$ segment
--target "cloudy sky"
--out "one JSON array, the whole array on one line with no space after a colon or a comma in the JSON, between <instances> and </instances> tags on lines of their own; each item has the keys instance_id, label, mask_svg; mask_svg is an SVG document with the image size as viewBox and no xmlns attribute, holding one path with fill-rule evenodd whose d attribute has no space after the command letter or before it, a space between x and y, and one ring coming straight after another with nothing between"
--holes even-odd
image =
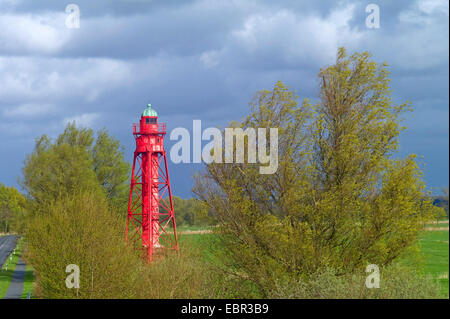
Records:
<instances>
[{"instance_id":1,"label":"cloudy sky","mask_svg":"<svg viewBox=\"0 0 450 319\"><path fill-rule=\"evenodd\" d=\"M137 120L148 102L159 112L160 121L167 122L169 130L181 126L191 130L193 119L201 119L203 127L216 126L224 127L229 121L242 119L248 112L248 102L258 89L271 89L278 79L297 91L300 98L308 97L314 100L318 93L317 73L320 67L332 64L338 47L345 46L349 52L369 50L376 61L388 63L391 72L393 95L395 102L412 101L415 112L406 119L408 130L401 135L399 156L415 153L423 157L426 183L430 189L438 189L449 184L449 33L449 0L383 1L309 1L287 0L281 1L187 0L167 1L125 0L65 1L55 0L0 0L0 181L8 185L16 185L26 155L32 151L35 138L43 133L56 138L68 121L75 120L78 124L95 128L105 128L125 146L127 159L131 162L134 143L130 125ZM184 197L190 197L191 175L201 164L169 164L174 194ZM80 28L66 28L66 6L72 2L80 8ZM367 28L366 23L366 7L371 3L378 4L380 15L380 28Z\"/></svg>"}]
</instances>

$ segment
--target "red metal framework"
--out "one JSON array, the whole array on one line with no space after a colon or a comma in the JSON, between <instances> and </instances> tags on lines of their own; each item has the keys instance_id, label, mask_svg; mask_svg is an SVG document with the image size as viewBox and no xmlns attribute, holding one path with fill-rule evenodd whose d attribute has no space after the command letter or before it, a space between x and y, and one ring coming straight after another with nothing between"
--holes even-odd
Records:
<instances>
[{"instance_id":1,"label":"red metal framework","mask_svg":"<svg viewBox=\"0 0 450 319\"><path fill-rule=\"evenodd\" d=\"M166 132L166 123L157 124L157 116L142 116L138 131L137 124L133 124L133 132L136 142L136 148L134 155L128 209L125 240L142 250L144 258L149 262L153 260L155 255L165 249L171 249L178 250L178 242L169 175L168 170L166 153L163 146L163 142Z\"/></svg>"}]
</instances>

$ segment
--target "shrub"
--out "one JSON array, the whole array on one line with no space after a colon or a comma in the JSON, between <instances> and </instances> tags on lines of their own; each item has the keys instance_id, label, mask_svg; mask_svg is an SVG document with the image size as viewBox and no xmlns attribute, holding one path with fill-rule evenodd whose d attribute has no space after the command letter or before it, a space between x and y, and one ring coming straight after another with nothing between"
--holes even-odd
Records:
<instances>
[{"instance_id":1,"label":"shrub","mask_svg":"<svg viewBox=\"0 0 450 319\"><path fill-rule=\"evenodd\" d=\"M324 268L317 271L306 280L286 281L277 283L276 288L269 293L270 298L320 299L414 299L445 298L440 293L439 285L430 277L426 277L409 268L394 264L380 269L380 288L366 288L365 283L368 274L361 272L339 276L336 271L330 268Z\"/></svg>"},{"instance_id":2,"label":"shrub","mask_svg":"<svg viewBox=\"0 0 450 319\"><path fill-rule=\"evenodd\" d=\"M29 221L26 231L26 238L28 242L28 259L38 273L38 282L43 298L124 298L133 296L133 285L138 278L139 273L135 271L139 260L125 245L122 234L123 230L123 221L119 219L118 215L112 213L104 197L84 192L54 202L44 208ZM68 289L65 284L65 280L68 275L65 271L68 264L77 264L80 268L80 289Z\"/></svg>"},{"instance_id":3,"label":"shrub","mask_svg":"<svg viewBox=\"0 0 450 319\"><path fill-rule=\"evenodd\" d=\"M210 297L212 287L209 283L212 279L208 270L208 266L203 263L198 250L185 246L180 254L170 253L165 257L148 264L143 261L138 254L124 243L124 219L116 213L101 193L82 192L58 200L47 206L41 206L39 210L26 226L26 238L28 242L27 261L31 263L37 273L37 296L45 298L201 298ZM65 280L68 275L65 270L68 264L77 264L80 268L80 288L67 289Z\"/></svg>"},{"instance_id":4,"label":"shrub","mask_svg":"<svg viewBox=\"0 0 450 319\"><path fill-rule=\"evenodd\" d=\"M136 287L136 298L163 299L205 298L211 298L212 290L211 284L212 280L211 272L208 265L203 262L199 252L192 248L184 248L179 255L175 253L169 254L164 258L152 262L152 264L142 268L142 273L141 280Z\"/></svg>"}]
</instances>

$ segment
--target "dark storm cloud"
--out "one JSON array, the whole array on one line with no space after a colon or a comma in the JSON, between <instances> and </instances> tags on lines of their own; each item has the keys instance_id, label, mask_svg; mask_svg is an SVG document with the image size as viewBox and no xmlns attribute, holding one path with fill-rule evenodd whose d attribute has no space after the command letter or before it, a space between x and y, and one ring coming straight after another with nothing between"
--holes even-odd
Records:
<instances>
[{"instance_id":1,"label":"dark storm cloud","mask_svg":"<svg viewBox=\"0 0 450 319\"><path fill-rule=\"evenodd\" d=\"M137 120L146 103L151 102L159 112L162 121L167 121L170 127L182 126L190 129L193 119L202 119L204 126L225 126L229 121L243 118L248 112L248 103L256 90L272 88L278 79L297 90L300 97L317 98L317 73L320 67L333 63L337 47L345 46L349 52L369 50L376 61L389 63L394 100L398 103L408 100L413 101L416 117L408 116L405 122L410 128L401 135L401 154L416 153L424 156L428 166L425 177L430 186L448 186L448 63L448 1L379 1L381 24L379 29L368 29L365 24L367 15L365 8L371 1L219 1L134 1L116 0L74 1L81 9L81 29L66 29L65 3L57 1L0 0L0 140L2 152L0 181L14 184L26 153L30 153L35 136L45 133L54 137L60 132L67 121L76 120L79 124L97 128L105 127L126 146L128 159L133 151L133 139L130 133L131 123ZM188 196L191 183L190 176L196 165L172 165L174 184L180 195Z\"/></svg>"}]
</instances>

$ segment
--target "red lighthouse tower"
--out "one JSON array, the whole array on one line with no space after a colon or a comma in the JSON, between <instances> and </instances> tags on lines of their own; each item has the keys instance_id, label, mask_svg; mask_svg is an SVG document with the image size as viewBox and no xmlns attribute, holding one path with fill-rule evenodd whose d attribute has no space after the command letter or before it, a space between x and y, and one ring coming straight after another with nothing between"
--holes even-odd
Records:
<instances>
[{"instance_id":1,"label":"red lighthouse tower","mask_svg":"<svg viewBox=\"0 0 450 319\"><path fill-rule=\"evenodd\" d=\"M167 164L167 159L163 143L166 132L166 123L159 123L156 111L148 104L147 108L142 114L138 129L138 124L133 124L133 132L136 142L136 148L134 155L126 228L125 240L134 244L143 250L143 256L150 262L156 253L161 252L163 248L178 250L178 244L171 189Z\"/></svg>"}]
</instances>

